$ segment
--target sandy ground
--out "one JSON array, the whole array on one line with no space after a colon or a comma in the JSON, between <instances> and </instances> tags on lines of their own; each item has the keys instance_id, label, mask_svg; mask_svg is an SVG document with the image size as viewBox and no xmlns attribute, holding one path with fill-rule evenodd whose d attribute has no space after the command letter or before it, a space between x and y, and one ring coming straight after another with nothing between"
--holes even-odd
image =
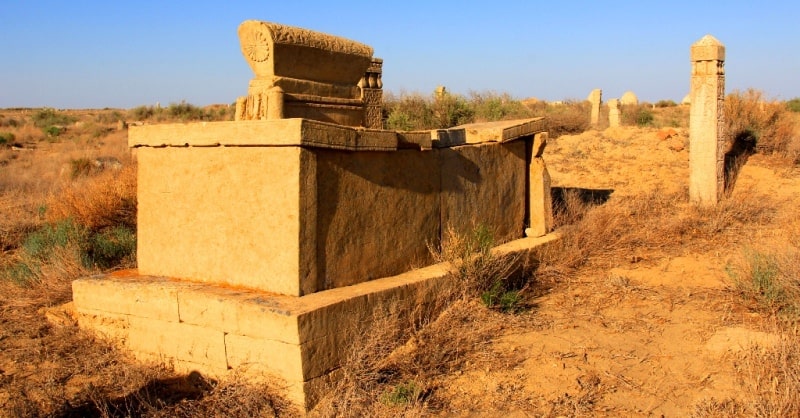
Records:
<instances>
[{"instance_id":1,"label":"sandy ground","mask_svg":"<svg viewBox=\"0 0 800 418\"><path fill-rule=\"evenodd\" d=\"M454 401L447 414L459 416L480 416L501 411L510 416L537 416L549 410L553 416L689 416L695 405L703 400L737 398L738 386L735 371L736 352L755 344L766 346L777 342L777 336L763 331L762 318L732 302L731 280L724 270L735 255L729 248L702 253L688 253L667 257L648 254L646 262L631 261L573 279L537 299L533 313L509 328L494 344L494 354L507 358L509 368L489 370L468 369L447 386ZM544 153L555 187L614 190L610 199L624 199L650 190L679 191L688 187L688 143L686 130L676 129L672 138L660 139L658 129L612 128L553 139ZM779 198L784 214L791 217L800 200L800 169L773 165L770 159L759 155L751 157L740 173L734 193L768 193ZM761 231L767 237L774 240L777 231Z\"/></svg>"}]
</instances>

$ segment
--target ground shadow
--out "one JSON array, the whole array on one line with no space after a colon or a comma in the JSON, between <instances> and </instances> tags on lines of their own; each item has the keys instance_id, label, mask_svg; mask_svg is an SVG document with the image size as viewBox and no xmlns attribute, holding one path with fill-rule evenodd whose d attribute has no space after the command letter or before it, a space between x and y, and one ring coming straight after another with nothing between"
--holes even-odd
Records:
<instances>
[{"instance_id":1,"label":"ground shadow","mask_svg":"<svg viewBox=\"0 0 800 418\"><path fill-rule=\"evenodd\" d=\"M206 379L197 372L192 372L188 375L164 379L155 379L138 389L123 396L104 399L100 393L96 396L90 395L88 400L76 406L69 406L52 416L62 418L93 417L131 417L142 416L149 411L174 405L184 400L198 400L207 394L213 387L214 382Z\"/></svg>"},{"instance_id":2,"label":"ground shadow","mask_svg":"<svg viewBox=\"0 0 800 418\"><path fill-rule=\"evenodd\" d=\"M559 227L568 224L573 224L580 220L589 208L601 205L606 203L614 191L613 189L591 189L564 187L552 187L551 193L553 212L555 227Z\"/></svg>"},{"instance_id":3,"label":"ground shadow","mask_svg":"<svg viewBox=\"0 0 800 418\"><path fill-rule=\"evenodd\" d=\"M730 150L724 155L724 190L727 196L731 193L738 177L740 171L750 156L755 153L756 143L756 139L753 132L747 130L736 135Z\"/></svg>"}]
</instances>

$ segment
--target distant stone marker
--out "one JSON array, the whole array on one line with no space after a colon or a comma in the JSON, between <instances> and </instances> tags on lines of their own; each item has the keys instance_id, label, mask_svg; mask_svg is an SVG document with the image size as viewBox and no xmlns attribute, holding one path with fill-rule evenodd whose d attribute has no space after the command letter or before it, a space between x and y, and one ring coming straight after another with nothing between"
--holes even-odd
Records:
<instances>
[{"instance_id":1,"label":"distant stone marker","mask_svg":"<svg viewBox=\"0 0 800 418\"><path fill-rule=\"evenodd\" d=\"M638 105L639 102L637 97L632 91L628 91L624 93L620 99L620 103L623 105Z\"/></svg>"},{"instance_id":2,"label":"distant stone marker","mask_svg":"<svg viewBox=\"0 0 800 418\"><path fill-rule=\"evenodd\" d=\"M690 53L691 66L690 113L690 202L702 205L716 205L721 198L724 188L724 128L725 124L723 110L725 91L724 63L725 57L725 46L711 35L706 35L691 46Z\"/></svg>"},{"instance_id":3,"label":"distant stone marker","mask_svg":"<svg viewBox=\"0 0 800 418\"><path fill-rule=\"evenodd\" d=\"M609 127L616 127L620 126L620 106L619 100L615 99L611 99L608 101L609 113Z\"/></svg>"},{"instance_id":4,"label":"distant stone marker","mask_svg":"<svg viewBox=\"0 0 800 418\"><path fill-rule=\"evenodd\" d=\"M593 89L590 93L587 99L591 104L591 125L596 127L599 122L599 116L600 106L602 102L602 89Z\"/></svg>"}]
</instances>

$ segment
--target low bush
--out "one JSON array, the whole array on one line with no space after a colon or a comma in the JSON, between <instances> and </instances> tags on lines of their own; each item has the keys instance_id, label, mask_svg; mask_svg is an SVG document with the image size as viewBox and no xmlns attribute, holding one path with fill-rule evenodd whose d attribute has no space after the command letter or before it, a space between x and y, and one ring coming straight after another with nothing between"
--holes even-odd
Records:
<instances>
[{"instance_id":1,"label":"low bush","mask_svg":"<svg viewBox=\"0 0 800 418\"><path fill-rule=\"evenodd\" d=\"M64 127L51 125L43 129L43 132L50 138L56 138L62 134L65 130L65 128Z\"/></svg>"},{"instance_id":2,"label":"low bush","mask_svg":"<svg viewBox=\"0 0 800 418\"><path fill-rule=\"evenodd\" d=\"M65 219L70 218L94 231L120 225L135 229L136 223L136 165L130 165L118 170L105 171L95 176L87 178L79 178L68 185L58 193L49 197L46 206L45 220L52 223Z\"/></svg>"},{"instance_id":3,"label":"low bush","mask_svg":"<svg viewBox=\"0 0 800 418\"><path fill-rule=\"evenodd\" d=\"M21 125L21 122L14 118L7 118L0 116L0 127L10 127L12 128L17 127Z\"/></svg>"},{"instance_id":4,"label":"low bush","mask_svg":"<svg viewBox=\"0 0 800 418\"><path fill-rule=\"evenodd\" d=\"M439 128L430 99L418 94L403 94L398 99L389 94L384 102L384 113L388 115L385 123L387 129L408 131L412 130L435 129Z\"/></svg>"},{"instance_id":5,"label":"low bush","mask_svg":"<svg viewBox=\"0 0 800 418\"><path fill-rule=\"evenodd\" d=\"M795 121L785 104L777 101L765 99L760 91L749 89L745 92L735 91L727 96L724 104L725 132L729 143L742 142L754 143L756 151L767 154L779 154L800 161L800 139L795 134Z\"/></svg>"},{"instance_id":6,"label":"low bush","mask_svg":"<svg viewBox=\"0 0 800 418\"><path fill-rule=\"evenodd\" d=\"M14 134L9 132L0 132L0 146L8 146L12 144L13 144L16 138Z\"/></svg>"},{"instance_id":7,"label":"low bush","mask_svg":"<svg viewBox=\"0 0 800 418\"><path fill-rule=\"evenodd\" d=\"M469 103L473 109L475 122L495 121L525 118L533 117L533 112L521 102L513 98L507 93L500 94L493 92L470 92L469 97Z\"/></svg>"},{"instance_id":8,"label":"low bush","mask_svg":"<svg viewBox=\"0 0 800 418\"><path fill-rule=\"evenodd\" d=\"M65 113L57 111L51 108L44 108L34 113L32 117L35 126L44 130L54 126L64 126L75 122L76 118Z\"/></svg>"},{"instance_id":9,"label":"low bush","mask_svg":"<svg viewBox=\"0 0 800 418\"><path fill-rule=\"evenodd\" d=\"M135 231L126 226L117 225L93 234L88 240L89 246L86 253L89 266L95 266L103 269L107 269L115 266L132 264L134 260L136 247L136 238Z\"/></svg>"},{"instance_id":10,"label":"low bush","mask_svg":"<svg viewBox=\"0 0 800 418\"><path fill-rule=\"evenodd\" d=\"M633 125L641 127L653 126L655 117L652 110L650 109L648 105L640 104L638 105L621 105L621 121L623 125Z\"/></svg>"},{"instance_id":11,"label":"low bush","mask_svg":"<svg viewBox=\"0 0 800 418\"><path fill-rule=\"evenodd\" d=\"M786 102L786 105L787 109L793 112L800 112L800 97L796 98L794 98Z\"/></svg>"},{"instance_id":12,"label":"low bush","mask_svg":"<svg viewBox=\"0 0 800 418\"><path fill-rule=\"evenodd\" d=\"M668 107L672 107L677 106L677 103L672 100L659 100L659 101L655 103L655 107L661 108Z\"/></svg>"},{"instance_id":13,"label":"low bush","mask_svg":"<svg viewBox=\"0 0 800 418\"><path fill-rule=\"evenodd\" d=\"M560 136L578 134L588 130L590 126L590 111L588 102L568 102L563 104L553 105L549 105L545 107L543 113L537 113L536 116L545 116L547 119L549 137L554 139Z\"/></svg>"},{"instance_id":14,"label":"low bush","mask_svg":"<svg viewBox=\"0 0 800 418\"><path fill-rule=\"evenodd\" d=\"M733 280L740 295L756 309L792 320L800 319L800 283L798 279L800 272L800 252L787 250L781 254L766 253L746 248L739 260L735 263L727 266L726 271Z\"/></svg>"}]
</instances>

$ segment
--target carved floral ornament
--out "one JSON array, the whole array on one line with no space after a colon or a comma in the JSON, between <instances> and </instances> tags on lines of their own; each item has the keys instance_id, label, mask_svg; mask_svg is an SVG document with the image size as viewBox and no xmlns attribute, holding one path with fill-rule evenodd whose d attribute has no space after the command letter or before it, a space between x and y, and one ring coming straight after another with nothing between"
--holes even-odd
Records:
<instances>
[{"instance_id":1,"label":"carved floral ornament","mask_svg":"<svg viewBox=\"0 0 800 418\"><path fill-rule=\"evenodd\" d=\"M270 47L269 45L271 38L266 28L262 26L260 29L243 32L241 41L243 50L248 58L256 62L263 62L270 58Z\"/></svg>"}]
</instances>

